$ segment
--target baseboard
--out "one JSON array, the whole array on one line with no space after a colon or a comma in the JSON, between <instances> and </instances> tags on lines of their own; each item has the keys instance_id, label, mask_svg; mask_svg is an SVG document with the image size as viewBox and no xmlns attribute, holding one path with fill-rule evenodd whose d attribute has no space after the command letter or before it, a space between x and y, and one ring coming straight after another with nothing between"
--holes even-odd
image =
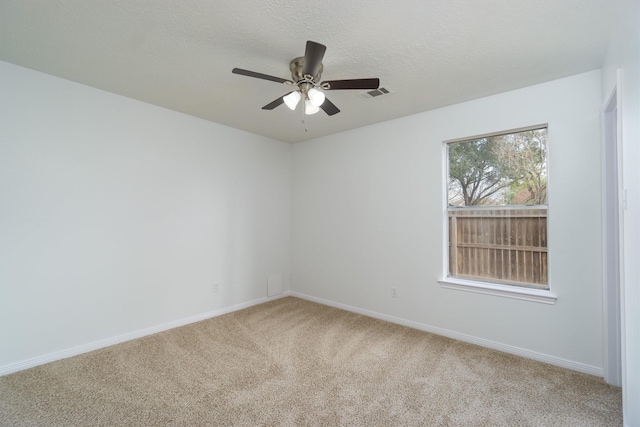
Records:
<instances>
[{"instance_id":1,"label":"baseboard","mask_svg":"<svg viewBox=\"0 0 640 427\"><path fill-rule=\"evenodd\" d=\"M546 363L568 369L600 377L604 377L604 369L585 364L505 344L456 332L376 312L303 294L296 292L290 292L290 296L292 296L325 305L337 308L378 319L447 337L469 343L511 354Z\"/></svg>"},{"instance_id":2,"label":"baseboard","mask_svg":"<svg viewBox=\"0 0 640 427\"><path fill-rule=\"evenodd\" d=\"M212 311L165 323L151 327L108 338L67 349L9 364L0 367L0 376L6 375L41 365L96 350L164 331L226 314L260 304L288 296L289 292L287 291L279 295L271 297L266 297L218 309Z\"/></svg>"}]
</instances>

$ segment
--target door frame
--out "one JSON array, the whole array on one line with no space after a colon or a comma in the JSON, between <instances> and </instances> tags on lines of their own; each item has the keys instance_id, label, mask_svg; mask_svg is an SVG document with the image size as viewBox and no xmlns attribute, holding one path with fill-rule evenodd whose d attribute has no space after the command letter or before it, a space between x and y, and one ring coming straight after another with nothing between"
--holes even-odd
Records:
<instances>
[{"instance_id":1,"label":"door frame","mask_svg":"<svg viewBox=\"0 0 640 427\"><path fill-rule=\"evenodd\" d=\"M622 344L622 311L624 267L623 215L625 199L623 189L622 166L621 106L620 97L620 70L616 76L616 82L603 109L602 120L603 137L602 152L602 185L603 219L603 295L604 378L607 383L617 386L622 386L622 369L623 363Z\"/></svg>"}]
</instances>

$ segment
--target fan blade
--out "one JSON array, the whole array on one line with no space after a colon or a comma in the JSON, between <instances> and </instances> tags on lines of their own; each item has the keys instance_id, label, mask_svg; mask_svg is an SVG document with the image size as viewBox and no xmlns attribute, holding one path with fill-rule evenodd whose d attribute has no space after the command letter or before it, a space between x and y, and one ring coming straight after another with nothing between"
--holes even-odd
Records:
<instances>
[{"instance_id":1,"label":"fan blade","mask_svg":"<svg viewBox=\"0 0 640 427\"><path fill-rule=\"evenodd\" d=\"M262 109L267 110L272 110L284 103L284 97L288 95L293 92L290 92L262 107Z\"/></svg>"},{"instance_id":2,"label":"fan blade","mask_svg":"<svg viewBox=\"0 0 640 427\"><path fill-rule=\"evenodd\" d=\"M326 46L312 41L307 41L304 59L304 63L302 72L303 76L308 75L315 77L318 72L320 67L326 50Z\"/></svg>"},{"instance_id":3,"label":"fan blade","mask_svg":"<svg viewBox=\"0 0 640 427\"><path fill-rule=\"evenodd\" d=\"M279 83L285 83L294 84L289 80L264 74L238 68L234 68L231 73L252 77L272 81Z\"/></svg>"},{"instance_id":4,"label":"fan blade","mask_svg":"<svg viewBox=\"0 0 640 427\"><path fill-rule=\"evenodd\" d=\"M320 107L321 109L325 111L326 114L330 116L334 115L340 112L340 110L327 98L326 97L324 102Z\"/></svg>"},{"instance_id":5,"label":"fan blade","mask_svg":"<svg viewBox=\"0 0 640 427\"><path fill-rule=\"evenodd\" d=\"M339 80L328 81L322 82L321 87L326 90L337 90L360 89L377 89L379 86L379 78L368 78L366 79L361 79ZM326 84L328 87L324 88Z\"/></svg>"}]
</instances>

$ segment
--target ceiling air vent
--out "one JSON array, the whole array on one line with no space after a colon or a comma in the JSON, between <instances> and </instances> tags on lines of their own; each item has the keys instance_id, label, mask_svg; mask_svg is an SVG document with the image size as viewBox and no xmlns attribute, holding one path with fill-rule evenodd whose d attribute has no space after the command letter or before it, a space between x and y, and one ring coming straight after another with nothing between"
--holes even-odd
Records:
<instances>
[{"instance_id":1,"label":"ceiling air vent","mask_svg":"<svg viewBox=\"0 0 640 427\"><path fill-rule=\"evenodd\" d=\"M367 98L373 98L392 93L388 88L384 87L380 87L377 89L371 90L363 93L363 96Z\"/></svg>"}]
</instances>

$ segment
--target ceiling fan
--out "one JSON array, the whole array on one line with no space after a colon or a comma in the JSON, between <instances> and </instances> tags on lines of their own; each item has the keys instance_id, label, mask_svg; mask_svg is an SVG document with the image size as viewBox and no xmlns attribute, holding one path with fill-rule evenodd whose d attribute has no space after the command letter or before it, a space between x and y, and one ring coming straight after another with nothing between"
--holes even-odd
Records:
<instances>
[{"instance_id":1,"label":"ceiling fan","mask_svg":"<svg viewBox=\"0 0 640 427\"><path fill-rule=\"evenodd\" d=\"M285 104L294 111L300 100L304 100L305 115L314 114L321 109L331 116L341 111L325 96L323 91L332 90L360 90L377 89L379 85L379 79L375 78L321 81L320 80L323 69L322 61L327 47L314 41L307 41L306 45L305 56L296 58L290 62L291 80L281 78L234 67L232 73L282 83L288 86L297 86L297 88L261 108L265 110L272 110L282 104Z\"/></svg>"}]
</instances>

